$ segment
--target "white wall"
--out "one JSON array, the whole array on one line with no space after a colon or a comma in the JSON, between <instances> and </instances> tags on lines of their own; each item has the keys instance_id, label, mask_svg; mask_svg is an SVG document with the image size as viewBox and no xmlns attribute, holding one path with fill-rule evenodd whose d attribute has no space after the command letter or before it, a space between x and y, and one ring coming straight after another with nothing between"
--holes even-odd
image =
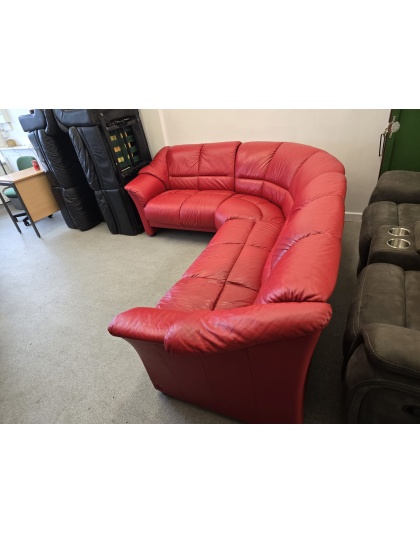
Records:
<instances>
[{"instance_id":1,"label":"white wall","mask_svg":"<svg viewBox=\"0 0 420 534\"><path fill-rule=\"evenodd\" d=\"M162 129L161 117L162 111L154 109L144 109L139 111L140 118L144 128L148 143L149 148L153 156L166 144Z\"/></svg>"},{"instance_id":2,"label":"white wall","mask_svg":"<svg viewBox=\"0 0 420 534\"><path fill-rule=\"evenodd\" d=\"M345 167L348 184L346 207L347 212L361 213L366 206L371 192L377 181L380 163L378 155L379 137L388 123L389 110L197 110L181 110L140 110L142 121L152 154L153 155L164 145L235 140L244 141L259 140L292 141L311 145L326 150L339 159Z\"/></svg>"},{"instance_id":3,"label":"white wall","mask_svg":"<svg viewBox=\"0 0 420 534\"><path fill-rule=\"evenodd\" d=\"M14 140L17 145L29 145L30 143L27 134L23 130L18 119L19 116L22 115L29 114L29 110L25 109L7 109L13 129L8 132L8 138Z\"/></svg>"}]
</instances>

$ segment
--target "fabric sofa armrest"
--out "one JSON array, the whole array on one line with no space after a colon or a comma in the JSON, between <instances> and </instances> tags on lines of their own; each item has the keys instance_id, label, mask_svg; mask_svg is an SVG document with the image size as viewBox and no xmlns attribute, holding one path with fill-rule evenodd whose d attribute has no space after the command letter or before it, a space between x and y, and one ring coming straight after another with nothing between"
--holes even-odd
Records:
<instances>
[{"instance_id":1,"label":"fabric sofa armrest","mask_svg":"<svg viewBox=\"0 0 420 534\"><path fill-rule=\"evenodd\" d=\"M166 350L171 353L194 353L199 352L214 353L227 352L265 343L310 335L323 329L331 319L331 308L329 304L323 303L294 303L280 303L257 305L229 310L195 312L188 316L175 322L166 334L164 342Z\"/></svg>"},{"instance_id":2,"label":"fabric sofa armrest","mask_svg":"<svg viewBox=\"0 0 420 534\"><path fill-rule=\"evenodd\" d=\"M370 197L369 204L381 201L390 201L398 204L403 203L420 204L420 172L406 171L386 171L380 178Z\"/></svg>"},{"instance_id":3,"label":"fabric sofa armrest","mask_svg":"<svg viewBox=\"0 0 420 534\"><path fill-rule=\"evenodd\" d=\"M420 375L420 331L415 330L399 326L385 324L373 323L363 328L361 333L366 349L368 355L373 364L383 369L404 375L418 378Z\"/></svg>"}]
</instances>

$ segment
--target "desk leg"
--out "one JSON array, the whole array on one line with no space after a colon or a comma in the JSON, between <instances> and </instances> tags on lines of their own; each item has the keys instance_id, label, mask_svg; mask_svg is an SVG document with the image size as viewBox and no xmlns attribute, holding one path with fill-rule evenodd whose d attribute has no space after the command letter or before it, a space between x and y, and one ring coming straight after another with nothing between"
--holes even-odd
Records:
<instances>
[{"instance_id":1,"label":"desk leg","mask_svg":"<svg viewBox=\"0 0 420 534\"><path fill-rule=\"evenodd\" d=\"M9 207L8 208L8 204L5 199L1 191L0 192L0 196L3 203L9 215L15 226L19 232L20 233L22 233L20 228L12 214Z\"/></svg>"},{"instance_id":2,"label":"desk leg","mask_svg":"<svg viewBox=\"0 0 420 534\"><path fill-rule=\"evenodd\" d=\"M17 187L13 184L14 189L19 199L24 207L24 211L25 211L33 227L36 234L40 239L41 237L35 224L28 210L27 209L25 204L19 192Z\"/></svg>"}]
</instances>

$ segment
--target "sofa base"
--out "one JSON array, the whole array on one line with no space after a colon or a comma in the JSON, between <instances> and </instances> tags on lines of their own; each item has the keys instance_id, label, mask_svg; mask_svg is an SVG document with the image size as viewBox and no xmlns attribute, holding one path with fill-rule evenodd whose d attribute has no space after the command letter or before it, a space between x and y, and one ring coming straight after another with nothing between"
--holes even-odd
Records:
<instances>
[{"instance_id":1,"label":"sofa base","mask_svg":"<svg viewBox=\"0 0 420 534\"><path fill-rule=\"evenodd\" d=\"M312 354L321 332L302 337L251 347L242 350L220 353L169 354L160 343L153 343L125 338L137 351L155 388L172 397L216 412L246 423L284 424L303 423L304 392L307 373Z\"/></svg>"},{"instance_id":2,"label":"sofa base","mask_svg":"<svg viewBox=\"0 0 420 534\"><path fill-rule=\"evenodd\" d=\"M150 228L152 229L152 233L147 232L149 236L155 235L158 228L159 229L163 229L180 230L200 232L209 233L215 233L216 229L213 227L204 228L198 227L190 227L179 225L154 225Z\"/></svg>"}]
</instances>

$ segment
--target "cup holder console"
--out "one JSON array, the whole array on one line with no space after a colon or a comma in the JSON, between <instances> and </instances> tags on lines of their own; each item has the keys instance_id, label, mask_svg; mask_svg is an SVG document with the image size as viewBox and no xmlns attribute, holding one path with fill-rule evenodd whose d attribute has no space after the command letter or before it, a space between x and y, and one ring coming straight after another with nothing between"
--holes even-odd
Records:
<instances>
[{"instance_id":1,"label":"cup holder console","mask_svg":"<svg viewBox=\"0 0 420 534\"><path fill-rule=\"evenodd\" d=\"M376 230L373 234L367 263L390 263L399 266L405 270L413 270L420 271L420 219L417 228L410 225L383 225Z\"/></svg>"},{"instance_id":2,"label":"cup holder console","mask_svg":"<svg viewBox=\"0 0 420 534\"><path fill-rule=\"evenodd\" d=\"M410 230L407 229L402 227L393 227L395 228L390 228L388 231L389 234L395 236L403 236L408 235L411 233Z\"/></svg>"},{"instance_id":3,"label":"cup holder console","mask_svg":"<svg viewBox=\"0 0 420 534\"><path fill-rule=\"evenodd\" d=\"M392 238L394 239L389 239L387 242L388 246L395 249L405 249L409 247L410 247L410 241L400 238Z\"/></svg>"}]
</instances>

